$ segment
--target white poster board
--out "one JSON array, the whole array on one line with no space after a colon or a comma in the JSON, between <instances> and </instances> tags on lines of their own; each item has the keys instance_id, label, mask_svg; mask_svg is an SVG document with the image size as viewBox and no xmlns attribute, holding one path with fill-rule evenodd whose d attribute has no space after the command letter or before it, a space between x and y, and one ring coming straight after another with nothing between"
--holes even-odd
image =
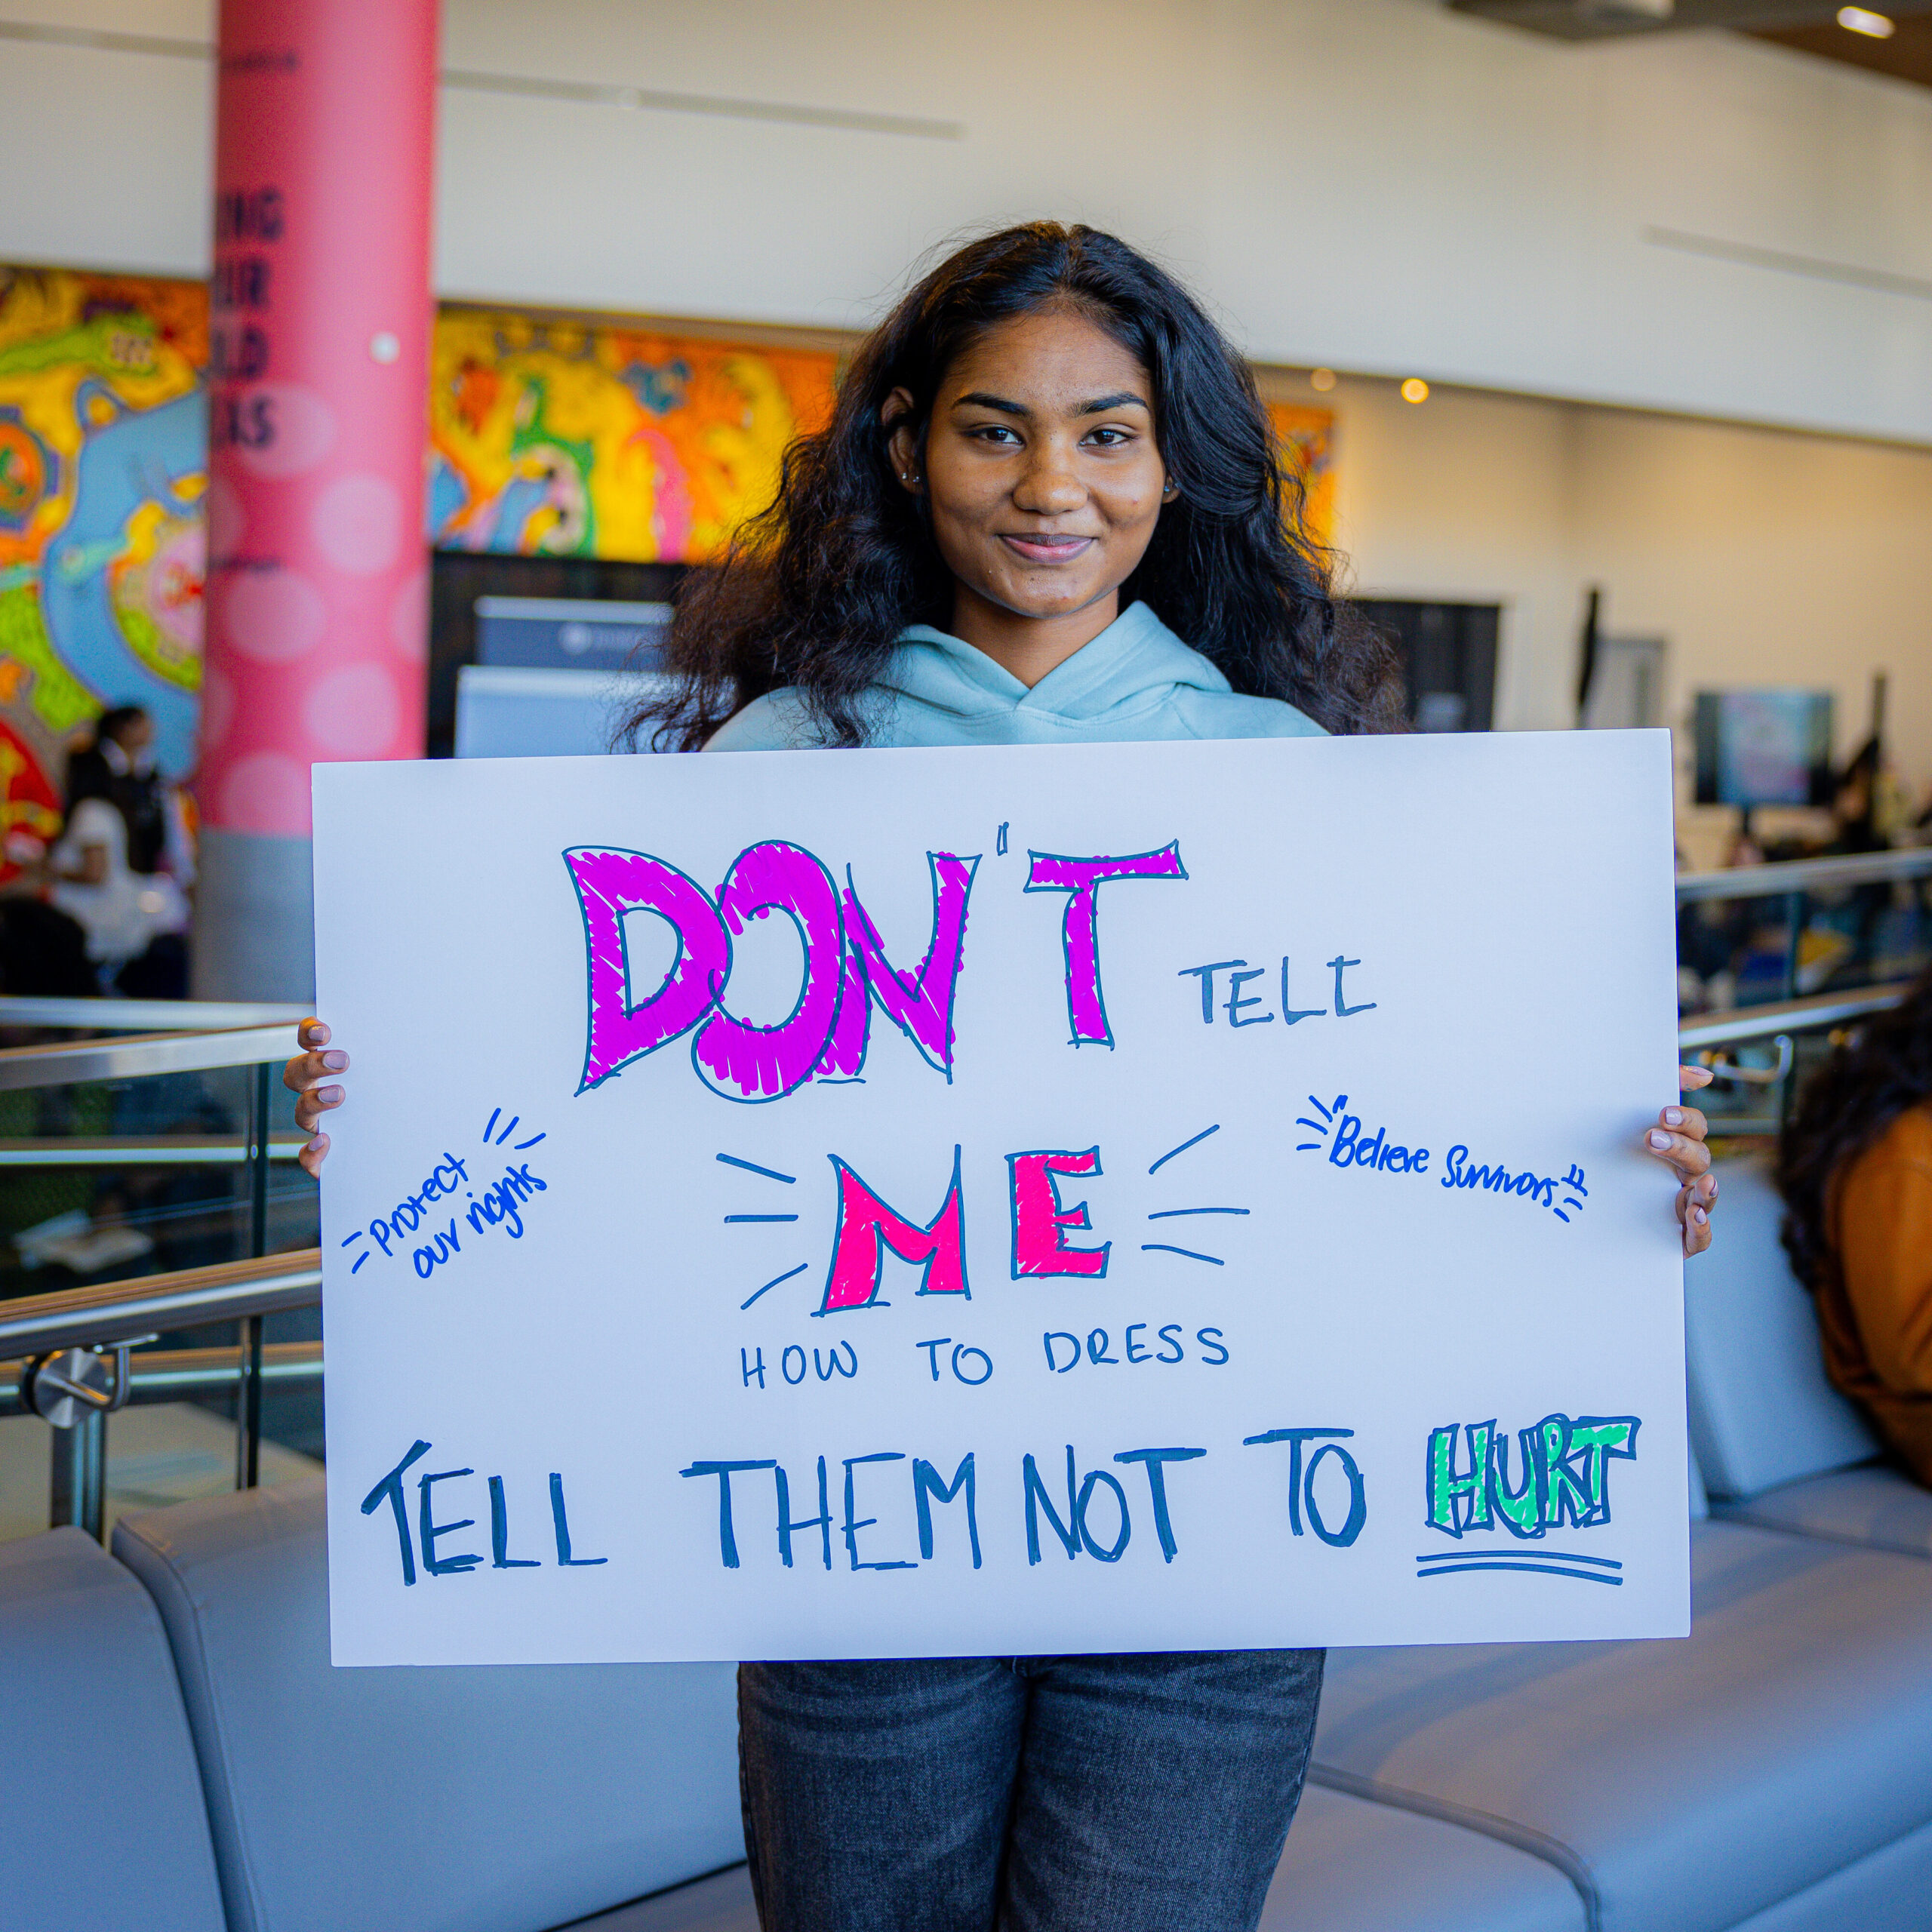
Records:
<instances>
[{"instance_id":1,"label":"white poster board","mask_svg":"<svg viewBox=\"0 0 1932 1932\"><path fill-rule=\"evenodd\" d=\"M323 1186L332 1633L338 1664L992 1654L1672 1635L1689 1625L1681 1269L1670 1176L1640 1152L1642 1131L1676 1092L1669 737L1644 732L320 766L315 773L319 1008L354 1060Z\"/></svg>"}]
</instances>

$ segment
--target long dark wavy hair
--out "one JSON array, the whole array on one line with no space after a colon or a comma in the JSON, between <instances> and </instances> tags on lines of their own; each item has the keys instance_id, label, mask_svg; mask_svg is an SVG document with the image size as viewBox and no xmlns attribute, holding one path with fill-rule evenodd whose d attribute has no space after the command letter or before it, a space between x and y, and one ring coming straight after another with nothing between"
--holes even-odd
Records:
<instances>
[{"instance_id":1,"label":"long dark wavy hair","mask_svg":"<svg viewBox=\"0 0 1932 1932\"><path fill-rule=\"evenodd\" d=\"M899 487L881 411L896 387L914 398L910 424L921 451L939 385L958 355L995 324L1057 305L1075 309L1137 357L1151 379L1155 437L1180 497L1162 511L1144 558L1121 589L1122 606L1137 598L1221 670L1236 691L1287 700L1334 733L1403 729L1403 683L1393 649L1334 596L1334 560L1306 534L1302 484L1284 469L1249 368L1186 290L1158 266L1111 234L1043 221L1004 229L964 245L918 281L855 352L825 430L796 440L786 452L778 496L713 570L693 573L681 588L666 651L672 688L629 718L620 744L696 749L730 716L769 690L793 688L831 744L862 744L868 728L864 699L909 623L950 624L955 586L931 535L924 501Z\"/></svg>"},{"instance_id":2,"label":"long dark wavy hair","mask_svg":"<svg viewBox=\"0 0 1932 1932\"><path fill-rule=\"evenodd\" d=\"M1826 1235L1826 1207L1832 1177L1879 1137L1903 1112L1932 1097L1932 970L1927 970L1898 1006L1869 1020L1854 1041L1835 1051L1809 1082L1780 1139L1776 1178L1787 1206L1781 1238L1800 1279L1816 1287L1837 1266Z\"/></svg>"}]
</instances>

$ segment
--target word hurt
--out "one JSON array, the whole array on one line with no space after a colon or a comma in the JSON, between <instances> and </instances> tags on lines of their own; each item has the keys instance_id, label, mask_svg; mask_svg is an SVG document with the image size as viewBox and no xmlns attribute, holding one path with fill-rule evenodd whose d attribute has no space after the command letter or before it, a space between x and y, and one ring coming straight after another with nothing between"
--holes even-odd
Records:
<instances>
[{"instance_id":1,"label":"word hurt","mask_svg":"<svg viewBox=\"0 0 1932 1932\"><path fill-rule=\"evenodd\" d=\"M1433 1429L1429 1438L1426 1464L1427 1526L1458 1540L1467 1532L1500 1527L1520 1540L1540 1540L1549 1530L1591 1527L1610 1523L1609 1465L1613 1460L1635 1460L1639 1420L1635 1415L1571 1417L1558 1412L1516 1432L1520 1451L1512 1481L1509 1431L1498 1429L1495 1420ZM1458 1435L1466 1441L1466 1460L1457 1457Z\"/></svg>"}]
</instances>

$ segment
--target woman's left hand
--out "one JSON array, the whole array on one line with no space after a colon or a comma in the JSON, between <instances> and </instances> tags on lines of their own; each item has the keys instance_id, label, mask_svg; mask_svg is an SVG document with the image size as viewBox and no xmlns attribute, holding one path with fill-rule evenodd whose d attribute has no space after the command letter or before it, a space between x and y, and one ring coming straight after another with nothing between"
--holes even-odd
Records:
<instances>
[{"instance_id":1,"label":"woman's left hand","mask_svg":"<svg viewBox=\"0 0 1932 1932\"><path fill-rule=\"evenodd\" d=\"M1707 1122L1702 1112L1694 1107L1674 1106L1661 1109L1657 1125L1645 1132L1644 1151L1671 1168L1682 1182L1676 1199L1676 1214L1681 1226L1683 1250L1687 1257L1702 1252L1710 1246L1712 1231L1709 1223L1718 1192L1718 1180L1710 1171L1711 1158L1706 1141ZM1708 1086L1714 1076L1705 1068L1680 1066L1680 1085L1686 1091Z\"/></svg>"}]
</instances>

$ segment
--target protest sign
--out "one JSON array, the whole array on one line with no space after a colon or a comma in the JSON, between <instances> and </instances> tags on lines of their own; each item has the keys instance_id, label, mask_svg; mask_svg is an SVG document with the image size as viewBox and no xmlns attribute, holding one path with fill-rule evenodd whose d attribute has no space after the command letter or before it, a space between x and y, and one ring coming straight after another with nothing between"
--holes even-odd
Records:
<instances>
[{"instance_id":1,"label":"protest sign","mask_svg":"<svg viewBox=\"0 0 1932 1932\"><path fill-rule=\"evenodd\" d=\"M1640 1151L1643 1130L1676 1092L1669 738L1641 732L319 766L315 773L318 1007L354 1060L323 1192L332 1633L338 1663L1017 1654L1667 1635L1689 1621L1681 1269L1670 1177Z\"/></svg>"}]
</instances>

